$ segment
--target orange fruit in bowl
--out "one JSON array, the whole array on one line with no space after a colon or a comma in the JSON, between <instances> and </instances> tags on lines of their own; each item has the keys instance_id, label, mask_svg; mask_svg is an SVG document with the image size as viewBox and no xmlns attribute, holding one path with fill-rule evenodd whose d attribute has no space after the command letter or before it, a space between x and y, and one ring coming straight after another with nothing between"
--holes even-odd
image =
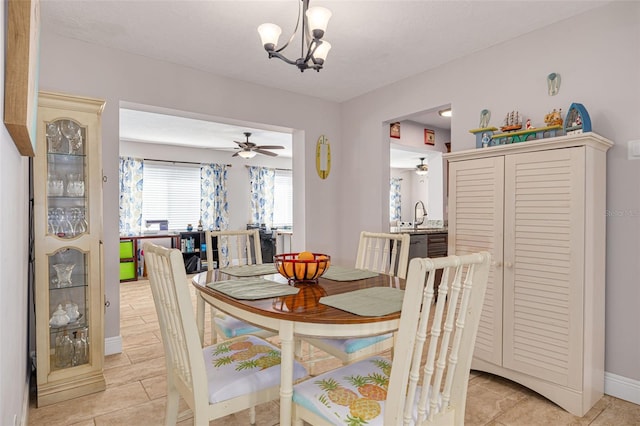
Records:
<instances>
[{"instance_id":1,"label":"orange fruit in bowl","mask_svg":"<svg viewBox=\"0 0 640 426\"><path fill-rule=\"evenodd\" d=\"M298 260L314 260L315 258L314 254L308 251L303 251L298 254Z\"/></svg>"},{"instance_id":2,"label":"orange fruit in bowl","mask_svg":"<svg viewBox=\"0 0 640 426\"><path fill-rule=\"evenodd\" d=\"M314 279L315 276L318 268L318 264L314 262L310 262L306 264L307 268L306 273L306 279Z\"/></svg>"},{"instance_id":3,"label":"orange fruit in bowl","mask_svg":"<svg viewBox=\"0 0 640 426\"><path fill-rule=\"evenodd\" d=\"M329 259L328 261L328 256L324 255L319 255L317 259L318 260L318 264L319 274L322 274L329 267L330 263Z\"/></svg>"},{"instance_id":4,"label":"orange fruit in bowl","mask_svg":"<svg viewBox=\"0 0 640 426\"><path fill-rule=\"evenodd\" d=\"M287 277L294 277L294 262L290 261L284 261L283 264L284 273L283 275Z\"/></svg>"}]
</instances>

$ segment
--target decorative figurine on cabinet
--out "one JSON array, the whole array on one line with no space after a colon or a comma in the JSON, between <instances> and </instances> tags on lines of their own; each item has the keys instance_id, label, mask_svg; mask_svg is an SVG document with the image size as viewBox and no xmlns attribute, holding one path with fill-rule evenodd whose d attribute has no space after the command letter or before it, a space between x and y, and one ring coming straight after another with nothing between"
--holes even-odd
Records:
<instances>
[{"instance_id":1,"label":"decorative figurine on cabinet","mask_svg":"<svg viewBox=\"0 0 640 426\"><path fill-rule=\"evenodd\" d=\"M583 105L578 103L572 103L568 111L565 121L565 135L570 135L583 133L592 131L591 123L589 115L587 111Z\"/></svg>"},{"instance_id":2,"label":"decorative figurine on cabinet","mask_svg":"<svg viewBox=\"0 0 640 426\"><path fill-rule=\"evenodd\" d=\"M491 140L488 134L487 133L483 133L482 136L482 147L485 148L489 146Z\"/></svg>"},{"instance_id":3,"label":"decorative figurine on cabinet","mask_svg":"<svg viewBox=\"0 0 640 426\"><path fill-rule=\"evenodd\" d=\"M486 109L483 109L480 114L479 128L470 130L468 131L476 136L476 148L486 147L491 145L492 137L494 133L498 129L489 125L489 122L491 115L490 111Z\"/></svg>"}]
</instances>

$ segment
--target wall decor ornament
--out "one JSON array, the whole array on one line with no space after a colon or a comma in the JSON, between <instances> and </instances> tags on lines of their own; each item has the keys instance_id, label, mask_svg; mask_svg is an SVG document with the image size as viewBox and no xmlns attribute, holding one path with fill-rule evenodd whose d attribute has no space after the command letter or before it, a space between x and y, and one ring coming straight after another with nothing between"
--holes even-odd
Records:
<instances>
[{"instance_id":1,"label":"wall decor ornament","mask_svg":"<svg viewBox=\"0 0 640 426\"><path fill-rule=\"evenodd\" d=\"M316 146L316 170L319 177L323 180L327 178L330 172L331 164L331 153L330 146L328 138L324 135L320 135L317 141Z\"/></svg>"},{"instance_id":2,"label":"wall decor ornament","mask_svg":"<svg viewBox=\"0 0 640 426\"><path fill-rule=\"evenodd\" d=\"M431 145L435 145L435 132L432 130L428 129L424 129L424 144Z\"/></svg>"},{"instance_id":3,"label":"wall decor ornament","mask_svg":"<svg viewBox=\"0 0 640 426\"><path fill-rule=\"evenodd\" d=\"M479 128L483 129L488 127L491 116L490 110L484 109L481 112L480 117Z\"/></svg>"},{"instance_id":4,"label":"wall decor ornament","mask_svg":"<svg viewBox=\"0 0 640 426\"><path fill-rule=\"evenodd\" d=\"M549 96L553 96L558 95L561 82L561 79L560 74L556 73L550 73L547 77L547 84L548 92Z\"/></svg>"},{"instance_id":5,"label":"wall decor ornament","mask_svg":"<svg viewBox=\"0 0 640 426\"><path fill-rule=\"evenodd\" d=\"M392 122L394 123L390 123L390 137L400 139L400 122Z\"/></svg>"}]
</instances>

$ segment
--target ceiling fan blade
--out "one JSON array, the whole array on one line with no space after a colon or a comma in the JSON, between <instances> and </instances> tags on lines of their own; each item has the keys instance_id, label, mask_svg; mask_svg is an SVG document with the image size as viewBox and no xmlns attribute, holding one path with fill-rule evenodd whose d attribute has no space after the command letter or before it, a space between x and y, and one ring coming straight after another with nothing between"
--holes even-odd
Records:
<instances>
[{"instance_id":1,"label":"ceiling fan blade","mask_svg":"<svg viewBox=\"0 0 640 426\"><path fill-rule=\"evenodd\" d=\"M262 149L284 149L284 147L283 146L267 145L261 145L263 146L258 146L255 148Z\"/></svg>"},{"instance_id":2,"label":"ceiling fan blade","mask_svg":"<svg viewBox=\"0 0 640 426\"><path fill-rule=\"evenodd\" d=\"M236 152L231 156L234 157L239 156L239 152L240 152L242 151L238 151Z\"/></svg>"},{"instance_id":3,"label":"ceiling fan blade","mask_svg":"<svg viewBox=\"0 0 640 426\"><path fill-rule=\"evenodd\" d=\"M253 150L255 151L255 152L269 156L270 156L274 157L278 155L278 154L268 151L263 150L258 148L257 148Z\"/></svg>"}]
</instances>

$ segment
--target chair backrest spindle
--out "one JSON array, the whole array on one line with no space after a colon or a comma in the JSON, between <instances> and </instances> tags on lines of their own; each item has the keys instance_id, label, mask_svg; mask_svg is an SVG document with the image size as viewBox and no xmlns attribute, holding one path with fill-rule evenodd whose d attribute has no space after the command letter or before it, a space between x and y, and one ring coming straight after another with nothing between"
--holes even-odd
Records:
<instances>
[{"instance_id":1,"label":"chair backrest spindle","mask_svg":"<svg viewBox=\"0 0 640 426\"><path fill-rule=\"evenodd\" d=\"M249 265L263 263L259 232L258 228L248 230L206 231L207 260L209 269L213 269L214 254L213 249L213 238L217 238L218 267Z\"/></svg>"},{"instance_id":2,"label":"chair backrest spindle","mask_svg":"<svg viewBox=\"0 0 640 426\"><path fill-rule=\"evenodd\" d=\"M361 231L355 268L368 270L385 274L395 277L404 278L406 277L408 261L408 254L410 242L410 236L407 234L396 234L376 233Z\"/></svg>"}]
</instances>

